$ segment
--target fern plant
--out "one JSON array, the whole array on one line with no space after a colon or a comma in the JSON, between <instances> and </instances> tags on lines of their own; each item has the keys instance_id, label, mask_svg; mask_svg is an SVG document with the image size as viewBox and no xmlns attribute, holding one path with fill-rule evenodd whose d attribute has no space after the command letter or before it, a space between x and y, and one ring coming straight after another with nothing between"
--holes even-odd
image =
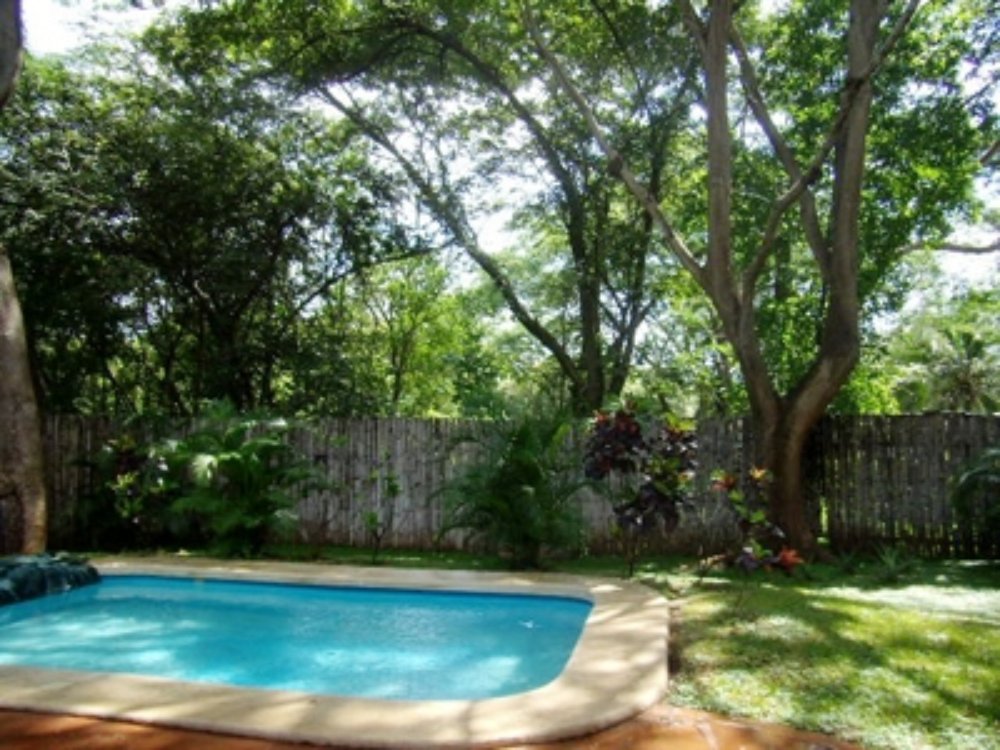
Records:
<instances>
[{"instance_id":1,"label":"fern plant","mask_svg":"<svg viewBox=\"0 0 1000 750\"><path fill-rule=\"evenodd\" d=\"M296 454L285 438L289 426L284 419L241 416L224 404L213 406L199 429L183 438L165 442L158 448L165 462L179 479L181 494L172 504L172 511L179 514L191 514L203 524L216 551L229 555L252 556L259 554L265 542L276 533L292 525L295 518L292 508L295 502L292 490L316 481L314 470Z\"/></svg>"}]
</instances>

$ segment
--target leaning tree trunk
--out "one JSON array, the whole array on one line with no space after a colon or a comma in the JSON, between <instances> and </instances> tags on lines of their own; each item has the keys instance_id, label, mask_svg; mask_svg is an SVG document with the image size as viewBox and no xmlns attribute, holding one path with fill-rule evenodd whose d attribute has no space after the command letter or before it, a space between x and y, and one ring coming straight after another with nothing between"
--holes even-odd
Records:
<instances>
[{"instance_id":1,"label":"leaning tree trunk","mask_svg":"<svg viewBox=\"0 0 1000 750\"><path fill-rule=\"evenodd\" d=\"M8 529L0 530L5 544L12 544L25 553L42 552L46 546L46 495L40 422L30 370L22 316L7 251L0 246L0 374L0 502L14 513L4 513L4 524L19 526L19 540L8 539Z\"/></svg>"},{"instance_id":2,"label":"leaning tree trunk","mask_svg":"<svg viewBox=\"0 0 1000 750\"><path fill-rule=\"evenodd\" d=\"M29 553L42 552L46 546L46 501L40 421L30 369L22 314L6 249L0 246L0 525L1 552L21 550ZM21 60L21 9L19 0L0 0L0 109L8 101L13 92Z\"/></svg>"}]
</instances>

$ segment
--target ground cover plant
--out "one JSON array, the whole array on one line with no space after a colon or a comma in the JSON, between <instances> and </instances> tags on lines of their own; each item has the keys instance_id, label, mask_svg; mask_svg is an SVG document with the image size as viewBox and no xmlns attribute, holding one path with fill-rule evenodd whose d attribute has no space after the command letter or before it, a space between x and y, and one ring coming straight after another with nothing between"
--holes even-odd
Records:
<instances>
[{"instance_id":1,"label":"ground cover plant","mask_svg":"<svg viewBox=\"0 0 1000 750\"><path fill-rule=\"evenodd\" d=\"M848 574L834 566L812 566L793 577L778 575L746 577L737 572L712 572L699 581L694 567L669 571L648 567L647 580L666 591L681 592L680 622L674 622L674 651L681 667L673 677L669 700L674 704L830 733L870 748L1000 748L1000 565L982 562L913 563L902 571L877 559Z\"/></svg>"}]
</instances>

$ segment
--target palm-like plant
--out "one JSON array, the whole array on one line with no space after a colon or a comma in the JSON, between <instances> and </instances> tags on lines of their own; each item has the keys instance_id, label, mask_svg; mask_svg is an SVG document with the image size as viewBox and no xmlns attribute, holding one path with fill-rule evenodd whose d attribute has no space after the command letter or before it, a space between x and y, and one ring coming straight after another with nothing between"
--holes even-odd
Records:
<instances>
[{"instance_id":1,"label":"palm-like plant","mask_svg":"<svg viewBox=\"0 0 1000 750\"><path fill-rule=\"evenodd\" d=\"M182 439L169 441L160 446L160 451L173 474L180 477L181 495L172 505L173 512L195 515L206 526L216 547L225 554L252 555L258 554L269 536L294 517L291 510L295 500L291 493L292 488L314 478L314 472L295 452L285 439L288 425L284 420L238 416L226 405L212 408L202 428Z\"/></svg>"},{"instance_id":2,"label":"palm-like plant","mask_svg":"<svg viewBox=\"0 0 1000 750\"><path fill-rule=\"evenodd\" d=\"M961 329L941 332L940 346L932 347L931 355L934 359L930 369L937 385L937 396L940 402L948 404L952 408L964 411L990 412L997 408L996 396L1000 385L997 374L999 352L995 346L991 347L986 339L977 330Z\"/></svg>"},{"instance_id":3,"label":"palm-like plant","mask_svg":"<svg viewBox=\"0 0 1000 750\"><path fill-rule=\"evenodd\" d=\"M996 546L1000 548L1000 446L988 449L959 471L954 478L952 499L956 510L962 519L982 528L982 536L986 539L992 539Z\"/></svg>"},{"instance_id":4,"label":"palm-like plant","mask_svg":"<svg viewBox=\"0 0 1000 750\"><path fill-rule=\"evenodd\" d=\"M573 456L570 437L571 425L561 418L530 416L509 424L499 424L489 435L460 441L475 446L479 454L477 460L463 473L444 488L445 518L439 536L453 529L469 529L508 556L511 567L518 568L542 568L544 554L556 549L570 547L579 540L580 512L573 496L587 483L578 478L579 458Z\"/></svg>"}]
</instances>

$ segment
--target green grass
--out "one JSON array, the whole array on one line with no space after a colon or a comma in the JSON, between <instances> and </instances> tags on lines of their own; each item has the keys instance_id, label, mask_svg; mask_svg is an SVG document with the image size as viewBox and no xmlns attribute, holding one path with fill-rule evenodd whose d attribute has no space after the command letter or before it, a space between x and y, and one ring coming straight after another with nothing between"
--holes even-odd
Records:
<instances>
[{"instance_id":1,"label":"green grass","mask_svg":"<svg viewBox=\"0 0 1000 750\"><path fill-rule=\"evenodd\" d=\"M873 749L1000 750L1000 563L922 562L892 554L870 561L849 560L840 565L806 566L791 577L759 571L748 578L736 572L712 571L705 575L691 560L654 560L640 566L637 578L679 604L680 617L672 623L672 647L681 665L672 678L668 702L748 719L773 722L829 733ZM487 570L504 569L503 560L453 552L430 553L387 550L380 555L380 565ZM269 549L271 556L340 564L370 564L371 554L367 549L290 547ZM578 574L622 576L626 566L620 559L590 557L556 563L555 570Z\"/></svg>"},{"instance_id":2,"label":"green grass","mask_svg":"<svg viewBox=\"0 0 1000 750\"><path fill-rule=\"evenodd\" d=\"M786 579L766 572L744 580L739 575L710 575L699 584L675 575L684 588L679 638L681 669L673 678L670 702L735 716L780 723L833 734L871 748L939 748L1000 750L1000 565L922 564L884 584L885 571L876 566L849 576L829 568L813 568L809 578Z\"/></svg>"}]
</instances>

